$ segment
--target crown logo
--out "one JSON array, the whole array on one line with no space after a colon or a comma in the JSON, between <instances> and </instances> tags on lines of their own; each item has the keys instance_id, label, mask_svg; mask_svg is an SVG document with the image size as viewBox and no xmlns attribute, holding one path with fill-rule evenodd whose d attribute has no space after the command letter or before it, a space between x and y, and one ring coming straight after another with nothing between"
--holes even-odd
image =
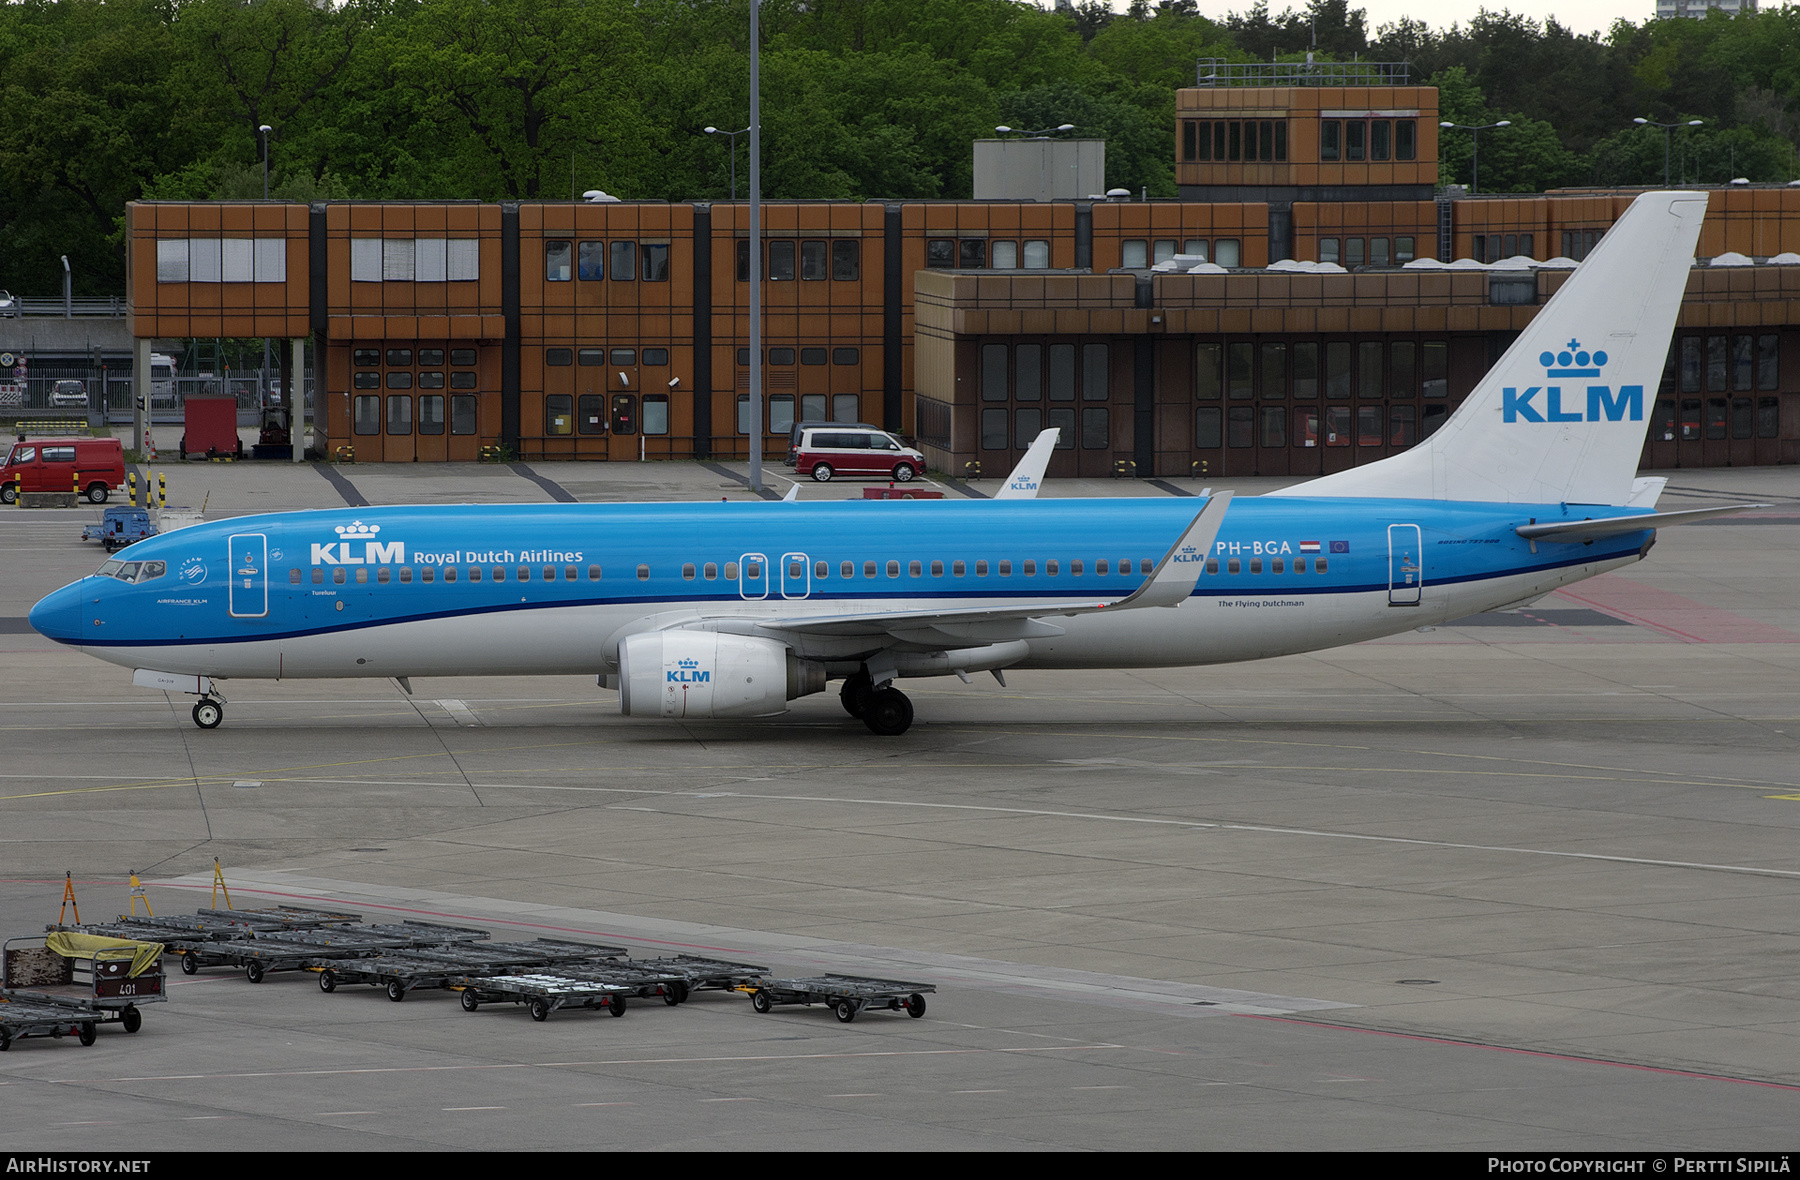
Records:
<instances>
[{"instance_id":1,"label":"crown logo","mask_svg":"<svg viewBox=\"0 0 1800 1180\"><path fill-rule=\"evenodd\" d=\"M1604 351L1597 350L1591 353L1581 348L1578 340L1572 338L1564 349L1555 353L1546 350L1540 354L1539 361L1545 368L1549 377L1599 377L1601 367L1607 363L1608 357Z\"/></svg>"},{"instance_id":2,"label":"crown logo","mask_svg":"<svg viewBox=\"0 0 1800 1180\"><path fill-rule=\"evenodd\" d=\"M699 665L698 659L689 658L685 658L678 661L678 666L683 669L697 669Z\"/></svg>"},{"instance_id":3,"label":"crown logo","mask_svg":"<svg viewBox=\"0 0 1800 1180\"><path fill-rule=\"evenodd\" d=\"M348 526L337 526L334 531L339 535L347 539L359 539L370 538L380 532L380 525L365 525L360 521L354 521Z\"/></svg>"}]
</instances>

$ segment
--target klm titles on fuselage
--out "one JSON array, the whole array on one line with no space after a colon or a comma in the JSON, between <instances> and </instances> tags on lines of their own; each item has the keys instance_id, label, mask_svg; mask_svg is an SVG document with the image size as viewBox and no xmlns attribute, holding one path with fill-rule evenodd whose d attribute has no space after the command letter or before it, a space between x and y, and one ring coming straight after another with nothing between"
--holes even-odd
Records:
<instances>
[{"instance_id":1,"label":"klm titles on fuselage","mask_svg":"<svg viewBox=\"0 0 1800 1180\"><path fill-rule=\"evenodd\" d=\"M1502 422L1556 423L1643 420L1643 387L1639 385L1620 386L1615 396L1611 385L1587 385L1585 408L1580 404L1578 392L1576 404L1566 409L1563 405L1564 389L1559 385L1535 386L1521 388L1510 386L1503 387ZM1538 359L1545 369L1547 378L1598 377L1609 356L1603 351L1587 352L1572 338L1567 348L1557 353L1543 352ZM1535 403L1540 392L1545 400Z\"/></svg>"},{"instance_id":2,"label":"klm titles on fuselage","mask_svg":"<svg viewBox=\"0 0 1800 1180\"><path fill-rule=\"evenodd\" d=\"M584 562L584 551L566 551L546 549L504 550L455 550L428 552L415 548L408 558L403 542L366 541L359 545L346 541L311 545L311 565L356 565L411 564L431 566L446 566L462 564L552 564Z\"/></svg>"}]
</instances>

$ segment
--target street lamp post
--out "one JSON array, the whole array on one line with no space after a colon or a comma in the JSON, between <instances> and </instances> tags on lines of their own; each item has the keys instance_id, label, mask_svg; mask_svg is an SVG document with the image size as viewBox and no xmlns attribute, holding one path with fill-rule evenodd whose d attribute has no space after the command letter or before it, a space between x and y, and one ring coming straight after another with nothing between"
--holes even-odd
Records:
<instances>
[{"instance_id":1,"label":"street lamp post","mask_svg":"<svg viewBox=\"0 0 1800 1180\"><path fill-rule=\"evenodd\" d=\"M731 163L731 198L735 201L737 197L736 150L735 144L737 136L748 133L751 128L746 128L739 131L725 131L713 126L708 126L703 129L706 134L726 135L730 141Z\"/></svg>"},{"instance_id":2,"label":"street lamp post","mask_svg":"<svg viewBox=\"0 0 1800 1180\"><path fill-rule=\"evenodd\" d=\"M1640 126L1657 127L1665 130L1665 188L1670 187L1670 142L1672 130L1679 127L1695 127L1703 125L1703 121L1698 119L1675 123L1667 123L1657 122L1640 117L1634 118L1633 123Z\"/></svg>"},{"instance_id":3,"label":"street lamp post","mask_svg":"<svg viewBox=\"0 0 1800 1180\"><path fill-rule=\"evenodd\" d=\"M1462 125L1449 121L1440 121L1440 127L1446 129L1455 129L1470 130L1472 134L1472 165L1471 194L1478 193L1478 156L1479 131L1483 130L1510 127L1510 120L1502 120L1494 123L1483 125Z\"/></svg>"},{"instance_id":4,"label":"street lamp post","mask_svg":"<svg viewBox=\"0 0 1800 1180\"><path fill-rule=\"evenodd\" d=\"M266 201L269 196L269 144L268 137L272 129L271 125L261 124L258 129L262 142L263 186L263 197Z\"/></svg>"},{"instance_id":5,"label":"street lamp post","mask_svg":"<svg viewBox=\"0 0 1800 1180\"><path fill-rule=\"evenodd\" d=\"M750 200L749 205L749 296L750 358L749 489L759 497L762 492L763 413L762 261L760 142L760 91L759 12L761 0L749 0L749 42L750 56L749 101Z\"/></svg>"}]
</instances>

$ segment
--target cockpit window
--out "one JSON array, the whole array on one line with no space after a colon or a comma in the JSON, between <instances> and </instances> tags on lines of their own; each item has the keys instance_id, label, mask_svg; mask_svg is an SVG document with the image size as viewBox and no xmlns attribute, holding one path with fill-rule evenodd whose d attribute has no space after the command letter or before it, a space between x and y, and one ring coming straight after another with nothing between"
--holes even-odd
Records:
<instances>
[{"instance_id":1,"label":"cockpit window","mask_svg":"<svg viewBox=\"0 0 1800 1180\"><path fill-rule=\"evenodd\" d=\"M129 583L143 582L163 576L166 572L166 562L160 561L128 562L109 559L97 572L97 576L110 577Z\"/></svg>"}]
</instances>

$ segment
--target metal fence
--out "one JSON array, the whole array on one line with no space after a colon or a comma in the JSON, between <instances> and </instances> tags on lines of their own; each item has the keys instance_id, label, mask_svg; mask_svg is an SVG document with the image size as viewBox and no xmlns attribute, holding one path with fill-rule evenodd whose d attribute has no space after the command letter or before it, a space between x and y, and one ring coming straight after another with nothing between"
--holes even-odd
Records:
<instances>
[{"instance_id":1,"label":"metal fence","mask_svg":"<svg viewBox=\"0 0 1800 1180\"><path fill-rule=\"evenodd\" d=\"M60 297L41 297L15 296L5 314L38 317L104 317L123 318L127 313L127 300L124 296L71 298L67 303Z\"/></svg>"},{"instance_id":2,"label":"metal fence","mask_svg":"<svg viewBox=\"0 0 1800 1180\"><path fill-rule=\"evenodd\" d=\"M131 370L89 366L50 366L41 364L32 367L16 398L0 392L0 416L38 412L65 416L80 412L78 407L54 405L53 394L58 381L79 380L88 392L88 412L91 417L102 415L110 423L129 423L133 419ZM264 402L265 384L259 372L225 377L180 376L160 392L153 391L150 408L150 421L159 423L182 422L185 416L185 401L188 396L219 396L229 393L237 401L239 425L256 425ZM308 377L303 386L309 411L314 402L312 378ZM279 389L279 378L271 377L267 384L271 390Z\"/></svg>"},{"instance_id":3,"label":"metal fence","mask_svg":"<svg viewBox=\"0 0 1800 1180\"><path fill-rule=\"evenodd\" d=\"M1408 84L1412 66L1406 62L1312 62L1234 63L1222 58L1198 59L1196 73L1196 86L1201 88L1230 87L1377 86L1403 86Z\"/></svg>"}]
</instances>

